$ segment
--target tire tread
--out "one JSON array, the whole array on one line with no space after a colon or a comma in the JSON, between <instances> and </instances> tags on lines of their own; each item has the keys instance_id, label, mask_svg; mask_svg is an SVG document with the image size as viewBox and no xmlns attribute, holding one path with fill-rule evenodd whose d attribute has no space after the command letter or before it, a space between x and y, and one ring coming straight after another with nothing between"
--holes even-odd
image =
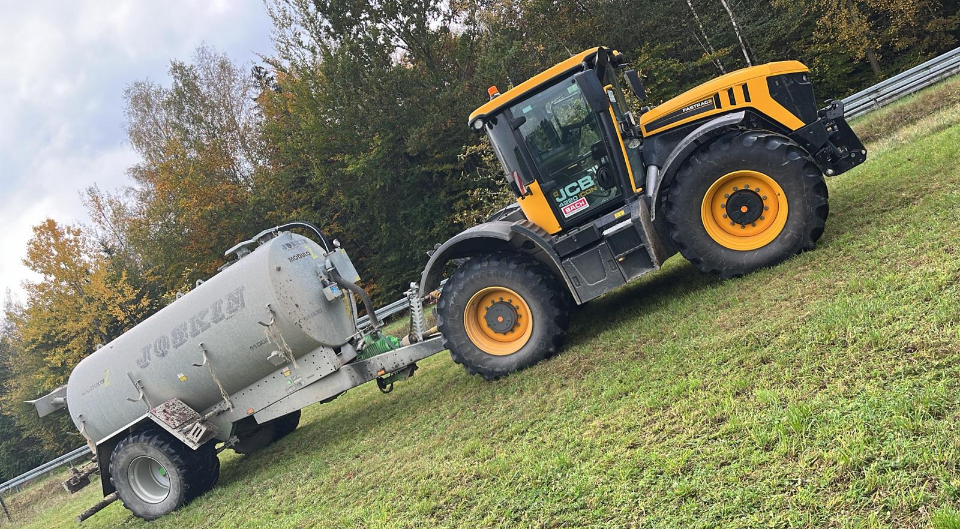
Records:
<instances>
[{"instance_id":1,"label":"tire tread","mask_svg":"<svg viewBox=\"0 0 960 529\"><path fill-rule=\"evenodd\" d=\"M497 253L473 257L459 267L448 282L444 286L437 306L438 320L438 327L441 332L443 346L450 351L453 361L461 365L472 375L478 375L489 381L503 377L510 373L471 359L471 348L476 348L473 344L450 338L456 333L451 333L452 317L448 317L446 313L452 309L454 313L464 310L462 306L452 307L455 289L471 275L508 270L514 272L519 271L533 287L533 292L542 294L546 299L542 306L543 313L537 315L537 319L548 323L552 327L547 344L538 344L538 350L532 355L533 361L518 368L522 369L555 355L561 347L569 322L568 302L563 295L563 288L554 275L544 268L541 264L529 257L510 253Z\"/></svg>"}]
</instances>

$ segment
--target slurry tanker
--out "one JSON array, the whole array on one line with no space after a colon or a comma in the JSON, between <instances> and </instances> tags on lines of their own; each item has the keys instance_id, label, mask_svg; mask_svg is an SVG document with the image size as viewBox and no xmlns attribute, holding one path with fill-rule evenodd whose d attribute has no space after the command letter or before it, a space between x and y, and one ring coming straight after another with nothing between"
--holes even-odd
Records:
<instances>
[{"instance_id":1,"label":"slurry tanker","mask_svg":"<svg viewBox=\"0 0 960 529\"><path fill-rule=\"evenodd\" d=\"M328 241L312 223L295 222L267 230L227 251L231 258L217 274L81 361L74 369L66 385L34 402L41 416L66 406L75 424L96 455L97 467L75 474L65 486L72 491L89 482L89 474L99 469L105 500L83 515L83 519L118 498L134 515L150 520L171 512L213 487L219 475L218 445L248 455L293 431L298 426L301 408L313 403L330 401L351 388L375 379L385 392L396 381L412 376L417 361L443 350L440 339L428 337L419 296L411 290L412 343L403 347L396 338L383 335L368 295L356 284L360 279L346 252ZM373 326L364 334L358 328L358 307L354 294L364 303ZM297 227L314 233L316 241L289 231Z\"/></svg>"}]
</instances>

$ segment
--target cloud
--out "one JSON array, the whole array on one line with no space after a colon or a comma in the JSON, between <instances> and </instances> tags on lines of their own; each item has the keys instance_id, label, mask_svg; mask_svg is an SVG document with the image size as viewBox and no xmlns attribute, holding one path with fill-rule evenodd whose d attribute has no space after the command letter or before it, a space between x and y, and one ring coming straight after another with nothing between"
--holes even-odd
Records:
<instances>
[{"instance_id":1,"label":"cloud","mask_svg":"<svg viewBox=\"0 0 960 529\"><path fill-rule=\"evenodd\" d=\"M168 2L143 2L134 0L66 2L48 1L6 2L0 22L0 102L0 221L5 228L0 244L0 286L22 298L21 281L35 278L21 263L32 227L48 216L64 224L88 221L78 192L96 183L106 190L129 184L124 170L138 160L125 141L122 91L135 80L147 78L164 84L171 59L189 60L196 46L204 42L245 66L257 60L257 53L270 53L270 22L263 6L257 2L180 0Z\"/></svg>"}]
</instances>

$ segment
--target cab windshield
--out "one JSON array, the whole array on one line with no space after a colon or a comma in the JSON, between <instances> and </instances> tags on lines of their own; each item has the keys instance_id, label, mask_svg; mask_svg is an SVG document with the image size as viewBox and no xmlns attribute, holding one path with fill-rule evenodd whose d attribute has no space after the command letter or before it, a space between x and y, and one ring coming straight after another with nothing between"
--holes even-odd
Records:
<instances>
[{"instance_id":1,"label":"cab windshield","mask_svg":"<svg viewBox=\"0 0 960 529\"><path fill-rule=\"evenodd\" d=\"M601 172L612 174L610 157L603 142L596 114L592 112L578 85L572 79L553 86L510 108L514 119L522 117L524 121L518 130L542 179L541 186L546 186L564 220L584 215L599 208L620 196L620 190L610 178L601 178ZM608 186L604 189L601 182Z\"/></svg>"}]
</instances>

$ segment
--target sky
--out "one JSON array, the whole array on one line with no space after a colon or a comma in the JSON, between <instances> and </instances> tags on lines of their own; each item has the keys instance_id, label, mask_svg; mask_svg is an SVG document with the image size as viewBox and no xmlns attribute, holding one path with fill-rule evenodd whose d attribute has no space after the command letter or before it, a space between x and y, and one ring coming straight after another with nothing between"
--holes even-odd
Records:
<instances>
[{"instance_id":1,"label":"sky","mask_svg":"<svg viewBox=\"0 0 960 529\"><path fill-rule=\"evenodd\" d=\"M79 193L92 185L111 191L132 183L125 171L139 160L124 136L123 91L133 81L147 79L168 86L168 69L171 59L189 61L196 47L202 43L228 55L235 63L250 67L260 54L271 54L271 22L260 0L0 0L0 227L0 288L24 301L23 281L39 279L22 264L32 227L48 217L65 224L89 221Z\"/></svg>"}]
</instances>

